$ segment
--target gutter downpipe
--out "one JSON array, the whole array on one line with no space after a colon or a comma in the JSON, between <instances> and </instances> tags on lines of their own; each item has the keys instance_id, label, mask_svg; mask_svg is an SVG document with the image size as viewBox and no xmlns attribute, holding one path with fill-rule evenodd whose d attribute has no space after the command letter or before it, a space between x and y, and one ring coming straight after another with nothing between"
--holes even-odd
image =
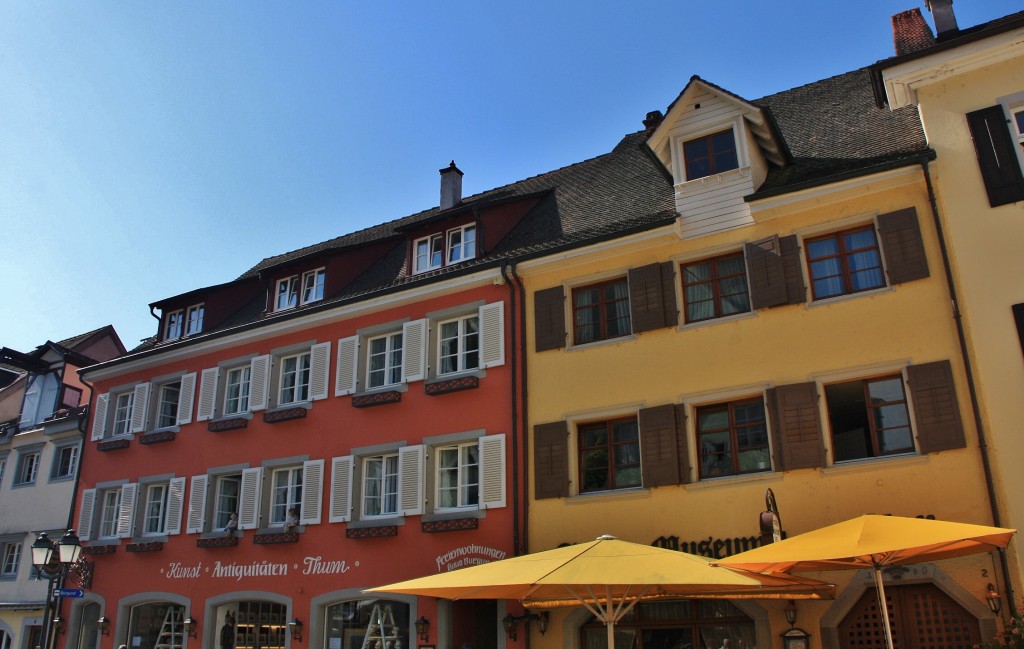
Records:
<instances>
[{"instance_id":1,"label":"gutter downpipe","mask_svg":"<svg viewBox=\"0 0 1024 649\"><path fill-rule=\"evenodd\" d=\"M1002 527L1001 516L996 495L986 436L982 421L973 368L970 357L947 247L929 167L929 158L923 157L918 160L925 178L930 206L939 242L945 276L952 304L952 312L957 332L961 356L964 364L975 426L977 431L979 447L985 479L987 493L994 527ZM1016 609L1013 588L1005 548L999 548L998 553L1007 602Z\"/></svg>"},{"instance_id":2,"label":"gutter downpipe","mask_svg":"<svg viewBox=\"0 0 1024 649\"><path fill-rule=\"evenodd\" d=\"M510 316L509 320L512 345L512 349L509 355L511 367L511 411L513 476L512 474L513 496L513 546L515 555L525 554L527 547L526 538L527 524L526 509L529 498L523 498L523 508L522 525L520 525L519 503L520 499L520 465L523 470L524 484L526 476L525 471L527 466L525 456L521 463L519 450L520 424L519 410L520 404L516 348L518 343L517 331L526 331L517 325L517 291L520 297L520 310L525 312L525 304L522 300L522 283L515 270L516 263L514 259L510 262L503 261L501 265L501 274L509 289ZM522 421L525 429L525 394L523 400L524 415ZM523 448L526 449L525 434ZM525 357L523 361L525 368Z\"/></svg>"}]
</instances>

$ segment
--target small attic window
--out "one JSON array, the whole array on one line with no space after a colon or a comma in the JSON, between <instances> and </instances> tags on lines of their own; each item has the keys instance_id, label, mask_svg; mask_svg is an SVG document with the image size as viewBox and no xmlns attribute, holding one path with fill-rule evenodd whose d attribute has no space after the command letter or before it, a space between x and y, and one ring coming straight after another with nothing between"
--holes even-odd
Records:
<instances>
[{"instance_id":1,"label":"small attic window","mask_svg":"<svg viewBox=\"0 0 1024 649\"><path fill-rule=\"evenodd\" d=\"M687 181L698 179L738 168L738 154L733 129L729 129L683 142L683 148Z\"/></svg>"}]
</instances>

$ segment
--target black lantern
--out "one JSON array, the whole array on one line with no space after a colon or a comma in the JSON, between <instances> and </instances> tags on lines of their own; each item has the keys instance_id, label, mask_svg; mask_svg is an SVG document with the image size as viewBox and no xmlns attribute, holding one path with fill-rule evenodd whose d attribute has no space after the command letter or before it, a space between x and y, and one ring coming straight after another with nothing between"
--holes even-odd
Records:
<instances>
[{"instance_id":1,"label":"black lantern","mask_svg":"<svg viewBox=\"0 0 1024 649\"><path fill-rule=\"evenodd\" d=\"M790 626L790 628L794 626L797 619L797 609L796 604L794 600L789 600L789 601L784 610L786 619Z\"/></svg>"},{"instance_id":2,"label":"black lantern","mask_svg":"<svg viewBox=\"0 0 1024 649\"><path fill-rule=\"evenodd\" d=\"M429 631L430 623L423 615L419 619L414 622L416 632L422 642L426 642L429 638L428 631Z\"/></svg>"},{"instance_id":3,"label":"black lantern","mask_svg":"<svg viewBox=\"0 0 1024 649\"><path fill-rule=\"evenodd\" d=\"M1001 598L999 594L992 583L987 584L987 592L985 596L986 601L990 609L995 615L999 615L1001 608Z\"/></svg>"},{"instance_id":4,"label":"black lantern","mask_svg":"<svg viewBox=\"0 0 1024 649\"><path fill-rule=\"evenodd\" d=\"M549 615L547 611L542 611L539 613L529 613L519 616L506 615L502 620L502 624L509 640L516 640L517 636L517 625L519 621L523 621L524 625L528 625L530 621L536 621L539 632L544 635L548 627L549 619Z\"/></svg>"},{"instance_id":5,"label":"black lantern","mask_svg":"<svg viewBox=\"0 0 1024 649\"><path fill-rule=\"evenodd\" d=\"M106 616L102 616L97 620L97 624L101 635L105 636L109 636L109 631L110 621Z\"/></svg>"},{"instance_id":6,"label":"black lantern","mask_svg":"<svg viewBox=\"0 0 1024 649\"><path fill-rule=\"evenodd\" d=\"M188 636L193 639L197 637L197 624L196 620L189 615L183 622L184 631Z\"/></svg>"},{"instance_id":7,"label":"black lantern","mask_svg":"<svg viewBox=\"0 0 1024 649\"><path fill-rule=\"evenodd\" d=\"M303 622L296 617L290 622L288 622L288 626L290 630L292 639L294 640L301 641L302 640Z\"/></svg>"}]
</instances>

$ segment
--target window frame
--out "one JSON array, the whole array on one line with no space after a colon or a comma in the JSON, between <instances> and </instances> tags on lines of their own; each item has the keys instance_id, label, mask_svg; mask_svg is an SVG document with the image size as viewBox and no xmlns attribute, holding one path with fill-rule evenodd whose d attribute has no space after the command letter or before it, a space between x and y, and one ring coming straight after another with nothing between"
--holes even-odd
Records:
<instances>
[{"instance_id":1,"label":"window frame","mask_svg":"<svg viewBox=\"0 0 1024 649\"><path fill-rule=\"evenodd\" d=\"M211 512L209 523L209 529L216 532L223 532L233 512L236 516L236 522L240 513L242 494L242 472L229 472L221 474L210 475L208 479L212 479L214 483ZM222 487L232 482L235 486L234 503L234 510L221 509L222 499L232 497L229 495L225 496ZM218 525L221 513L225 514L225 525Z\"/></svg>"},{"instance_id":2,"label":"window frame","mask_svg":"<svg viewBox=\"0 0 1024 649\"><path fill-rule=\"evenodd\" d=\"M361 492L360 490L359 520L375 520L396 518L400 516L401 482L401 474L398 448L391 452L386 452L358 457ZM371 477L369 469L370 463L378 463L381 468L380 476ZM372 497L379 504L378 513L369 513L369 502ZM380 487L376 494L371 496L370 482L378 483ZM389 499L393 501L393 510L387 510L384 505ZM389 463L393 465L389 471Z\"/></svg>"},{"instance_id":3,"label":"window frame","mask_svg":"<svg viewBox=\"0 0 1024 649\"><path fill-rule=\"evenodd\" d=\"M468 511L480 509L481 492L482 488L481 474L483 458L481 457L480 438L474 438L469 440L436 445L431 448L433 459L434 488L433 511L437 513ZM441 467L441 457L443 453L455 450L457 462L454 468L455 476L455 483L454 487L444 485L441 476L443 470L452 470L452 467ZM442 505L442 490L449 491L454 488L456 496L456 505ZM475 448L477 454L475 463L465 461L464 452L468 452L471 448ZM469 502L469 495L465 490L475 486L475 502ZM475 467L475 482L471 482L471 477L465 474L470 467Z\"/></svg>"},{"instance_id":4,"label":"window frame","mask_svg":"<svg viewBox=\"0 0 1024 649\"><path fill-rule=\"evenodd\" d=\"M725 128L717 129L709 132L690 135L680 138L679 150L681 154L681 168L686 182L710 177L738 169L742 166L741 149L734 125L730 124ZM687 154L687 146L700 141L707 141L708 153L707 157L709 170L706 174L690 176L690 158ZM728 153L728 149L716 153L713 147L713 139L726 133L730 133L733 146L731 150L735 159L735 166L719 170L718 156Z\"/></svg>"},{"instance_id":5,"label":"window frame","mask_svg":"<svg viewBox=\"0 0 1024 649\"><path fill-rule=\"evenodd\" d=\"M738 251L727 252L710 257L680 261L679 266L680 282L682 294L683 316L685 324L695 324L747 314L753 311L749 277L747 272L746 255L742 249ZM688 293L688 288L706 284L711 286L711 299L713 314L707 317L691 319L689 308L691 304ZM746 309L730 313L722 313L725 300L734 296L722 296L721 281L741 277L744 288L743 294L746 300ZM687 268L705 264L711 264L711 273L707 279L696 281L687 281ZM719 274L719 264L738 257L742 268L741 272L727 275Z\"/></svg>"},{"instance_id":6,"label":"window frame","mask_svg":"<svg viewBox=\"0 0 1024 649\"><path fill-rule=\"evenodd\" d=\"M20 565L23 548L23 541L19 540L6 540L0 544L0 580L12 580L17 579Z\"/></svg>"},{"instance_id":7,"label":"window frame","mask_svg":"<svg viewBox=\"0 0 1024 649\"><path fill-rule=\"evenodd\" d=\"M225 417L238 416L250 412L250 403L252 379L251 370L251 364L248 363L224 369L225 375L222 406L221 414ZM232 396L232 386L238 386L237 394ZM236 402L235 408L229 410L229 405L232 401ZM232 376L244 377L235 382L232 381Z\"/></svg>"},{"instance_id":8,"label":"window frame","mask_svg":"<svg viewBox=\"0 0 1024 649\"><path fill-rule=\"evenodd\" d=\"M868 292L886 288L890 286L886 271L884 254L881 246L877 223L873 221L858 225L852 225L841 229L802 238L802 246L804 250L805 264L812 302L819 302ZM854 272L876 269L881 279L881 284L865 288L854 289L852 283ZM862 253L873 250L877 258L877 265L855 271L850 268L849 260L853 255ZM819 297L816 284L819 279L829 279L836 277L841 278L842 292ZM874 243L872 246L847 250L844 237L868 231L871 235ZM840 267L839 274L816 277L813 264L836 258ZM810 249L812 244L834 238L837 252L812 258Z\"/></svg>"},{"instance_id":9,"label":"window frame","mask_svg":"<svg viewBox=\"0 0 1024 649\"><path fill-rule=\"evenodd\" d=\"M714 403L702 403L693 406L694 436L697 452L695 459L698 481L720 478L727 478L773 472L772 458L771 433L769 426L767 405L763 395L740 398ZM706 435L719 434L724 431L729 435L730 465L726 471L712 475L705 475L701 439ZM739 432L742 427L751 427L758 424L764 428L765 444L752 448L740 448ZM702 429L701 415L711 411L720 411L725 409L728 422L726 427L709 430ZM761 411L761 421L750 424L742 425L736 422L736 410L741 407L749 406L754 404L760 405ZM741 468L741 454L746 450L762 450L766 466L745 470Z\"/></svg>"},{"instance_id":10,"label":"window frame","mask_svg":"<svg viewBox=\"0 0 1024 649\"><path fill-rule=\"evenodd\" d=\"M200 303L188 307L184 320L184 335L187 337L202 333L205 316L205 303Z\"/></svg>"},{"instance_id":11,"label":"window frame","mask_svg":"<svg viewBox=\"0 0 1024 649\"><path fill-rule=\"evenodd\" d=\"M614 491L643 488L643 467L639 420L637 412L624 416L610 417L606 419L590 420L575 422L575 454L577 495ZM605 467L606 481L605 486L594 488L586 488L585 474L587 470L584 456L587 451L592 451L601 448L606 449L608 461ZM636 446L636 461L621 466L635 466L638 473L636 484L618 485L615 479L616 471L620 465L611 461L615 455L612 451L618 447ZM635 438L627 442L614 442L612 433L616 424L623 424L631 421L635 430ZM607 441L603 445L584 446L584 437L588 429L596 430L600 427L604 427Z\"/></svg>"},{"instance_id":12,"label":"window frame","mask_svg":"<svg viewBox=\"0 0 1024 649\"><path fill-rule=\"evenodd\" d=\"M476 223L469 223L462 226L448 230L445 234L445 265L451 265L469 260L475 258L476 246ZM459 242L454 245L452 240L457 234L459 237ZM456 250L461 255L458 259L454 258ZM467 233L472 233L472 237L467 241Z\"/></svg>"},{"instance_id":13,"label":"window frame","mask_svg":"<svg viewBox=\"0 0 1024 649\"><path fill-rule=\"evenodd\" d=\"M451 376L480 369L481 340L480 319L479 312L475 311L472 313L436 321L436 340L437 376ZM444 326L452 323L457 323L455 336L444 338L442 332ZM455 341L456 347L454 354L444 354L444 346L447 341ZM454 358L457 360L455 369L444 371L443 368L445 359ZM471 320L476 320L476 328L475 332L469 332L466 325ZM468 349L467 342L471 337L475 338L476 344L475 349ZM476 354L476 361L474 365L469 365L469 356Z\"/></svg>"},{"instance_id":14,"label":"window frame","mask_svg":"<svg viewBox=\"0 0 1024 649\"><path fill-rule=\"evenodd\" d=\"M121 437L132 436L131 427L132 413L134 406L134 398L135 394L133 389L111 394L113 401L113 411L111 414L111 423L109 437ZM124 430L118 431L119 426Z\"/></svg>"},{"instance_id":15,"label":"window frame","mask_svg":"<svg viewBox=\"0 0 1024 649\"><path fill-rule=\"evenodd\" d=\"M579 346L626 338L633 335L633 321L632 307L629 290L629 280L628 275L621 275L583 284L573 285L569 293L569 305L571 320L573 346ZM607 305L625 302L628 327L628 331L613 336L608 333ZM598 323L599 335L591 340L580 341L580 334L581 326L578 319L578 313L586 309L591 309L596 307L598 311ZM600 289L600 296L597 302L578 307L576 301L577 291ZM612 300L606 299L604 289L611 285L620 283L625 287L625 292L623 297Z\"/></svg>"},{"instance_id":16,"label":"window frame","mask_svg":"<svg viewBox=\"0 0 1024 649\"><path fill-rule=\"evenodd\" d=\"M366 361L365 382L366 390L375 390L405 384L404 367L405 337L402 329L381 334L366 337ZM385 347L383 352L375 353L373 349L374 342L384 340ZM372 367L374 359L383 356L384 366L376 370ZM374 384L373 378L375 372L381 372L383 376L382 383ZM389 380L397 370L397 380ZM400 344L396 347L395 341L396 337Z\"/></svg>"},{"instance_id":17,"label":"window frame","mask_svg":"<svg viewBox=\"0 0 1024 649\"><path fill-rule=\"evenodd\" d=\"M312 376L312 350L308 348L304 351L275 358L279 366L278 378L277 401L276 406L282 407L308 403L311 401L310 393ZM288 370L286 366L292 360L296 361L294 370ZM291 385L286 384L286 376L294 377ZM293 392L292 397L286 400L285 395L286 390ZM304 398L298 398L304 389ZM301 366L303 358L305 362L305 367Z\"/></svg>"},{"instance_id":18,"label":"window frame","mask_svg":"<svg viewBox=\"0 0 1024 649\"><path fill-rule=\"evenodd\" d=\"M168 311L164 316L164 340L177 340L183 336L185 329L184 309L177 309L172 311Z\"/></svg>"},{"instance_id":19,"label":"window frame","mask_svg":"<svg viewBox=\"0 0 1024 649\"><path fill-rule=\"evenodd\" d=\"M163 536L167 535L167 522L170 488L169 482L154 482L141 485L144 489L144 496L142 500L142 508L140 524L141 537ZM155 503L158 507L157 514L153 515L150 509ZM153 496L156 491L162 492L154 504ZM150 523L156 521L156 529L149 529Z\"/></svg>"},{"instance_id":20,"label":"window frame","mask_svg":"<svg viewBox=\"0 0 1024 649\"><path fill-rule=\"evenodd\" d=\"M326 267L321 267L303 273L300 288L300 292L299 301L301 305L305 305L323 300L326 276ZM312 288L312 295L307 297L307 293Z\"/></svg>"},{"instance_id":21,"label":"window frame","mask_svg":"<svg viewBox=\"0 0 1024 649\"><path fill-rule=\"evenodd\" d=\"M417 274L427 272L438 269L444 266L445 252L445 244L446 240L444 231L428 235L414 240L413 245L413 274ZM420 248L421 244L425 244L426 248L425 254L420 253ZM438 258L438 262L434 263L435 254ZM435 243L438 247L435 251ZM421 264L421 258L425 262Z\"/></svg>"},{"instance_id":22,"label":"window frame","mask_svg":"<svg viewBox=\"0 0 1024 649\"><path fill-rule=\"evenodd\" d=\"M13 478L12 487L20 487L34 485L38 479L42 452L41 448L35 448L31 449L18 449L18 460Z\"/></svg>"},{"instance_id":23,"label":"window frame","mask_svg":"<svg viewBox=\"0 0 1024 649\"><path fill-rule=\"evenodd\" d=\"M121 507L122 486L98 490L99 507L96 534L96 539L108 541L119 539L118 525ZM112 533L106 534L108 526L112 529ZM109 519L107 514L111 515Z\"/></svg>"},{"instance_id":24,"label":"window frame","mask_svg":"<svg viewBox=\"0 0 1024 649\"><path fill-rule=\"evenodd\" d=\"M288 517L288 511L294 507L299 513L301 519L301 509L303 502L303 493L305 480L304 466L301 464L275 467L270 470L269 492L267 516L268 527L284 527ZM287 482L282 486L278 486L278 475L287 474ZM279 502L278 495L284 493L284 500ZM279 519L278 513L284 513Z\"/></svg>"},{"instance_id":25,"label":"window frame","mask_svg":"<svg viewBox=\"0 0 1024 649\"><path fill-rule=\"evenodd\" d=\"M821 382L821 393L824 403L822 414L828 427L828 442L831 450L832 466L842 466L853 463L899 456L917 455L921 453L918 445L913 412L906 376L902 371L881 374L835 379ZM833 400L829 396L829 387L858 383L861 387L861 393L864 398L863 404L866 410L863 414L868 424L868 432L870 436L870 454L863 456L838 459L836 432L833 422L832 409ZM882 452L879 433L873 411L882 407L902 404L906 422L904 426L907 430L910 446L889 452ZM903 400L889 401L879 404L873 403L869 390L870 384L893 381L899 386ZM887 430L896 426L881 429Z\"/></svg>"},{"instance_id":26,"label":"window frame","mask_svg":"<svg viewBox=\"0 0 1024 649\"><path fill-rule=\"evenodd\" d=\"M154 416L155 430L160 430L174 427L178 425L178 412L182 394L182 381L180 377L178 379L169 381L155 385L156 389L155 410ZM172 408L171 423L164 423L167 416L164 412L164 406L167 404L172 404ZM176 386L177 396L172 402L165 400L165 394Z\"/></svg>"},{"instance_id":27,"label":"window frame","mask_svg":"<svg viewBox=\"0 0 1024 649\"><path fill-rule=\"evenodd\" d=\"M287 277L276 280L275 284L274 299L274 312L280 312L296 308L299 304L300 292L301 287L299 275L292 275ZM282 298L284 298L284 302L282 305Z\"/></svg>"},{"instance_id":28,"label":"window frame","mask_svg":"<svg viewBox=\"0 0 1024 649\"><path fill-rule=\"evenodd\" d=\"M68 480L73 479L77 471L80 459L81 447L78 442L56 446L54 449L50 477L51 482L55 481ZM67 463L68 467L67 471L62 473L61 470L64 464L64 455L66 451L72 456Z\"/></svg>"}]
</instances>

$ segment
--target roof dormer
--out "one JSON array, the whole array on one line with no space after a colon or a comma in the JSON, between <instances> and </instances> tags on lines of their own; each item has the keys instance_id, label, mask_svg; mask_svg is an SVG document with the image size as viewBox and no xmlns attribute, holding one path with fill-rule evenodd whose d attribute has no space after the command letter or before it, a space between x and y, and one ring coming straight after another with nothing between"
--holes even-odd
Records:
<instances>
[{"instance_id":1,"label":"roof dormer","mask_svg":"<svg viewBox=\"0 0 1024 649\"><path fill-rule=\"evenodd\" d=\"M689 238L753 223L749 207L742 197L753 193L764 182L770 165L785 165L784 147L765 110L721 88L694 76L669 108L666 115L653 130L648 141L649 146L674 177L676 208L680 216L680 236Z\"/></svg>"}]
</instances>

